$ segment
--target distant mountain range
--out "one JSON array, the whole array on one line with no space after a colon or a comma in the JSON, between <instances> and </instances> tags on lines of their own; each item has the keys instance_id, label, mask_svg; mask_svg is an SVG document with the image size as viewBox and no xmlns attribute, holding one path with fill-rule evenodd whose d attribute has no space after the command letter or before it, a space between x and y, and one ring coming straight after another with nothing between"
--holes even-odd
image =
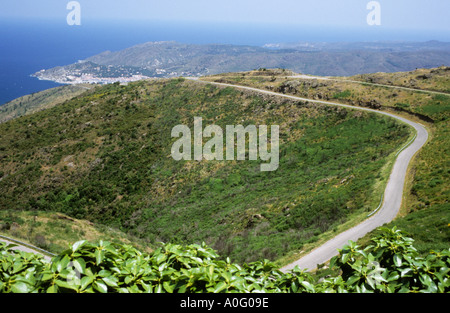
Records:
<instances>
[{"instance_id":1,"label":"distant mountain range","mask_svg":"<svg viewBox=\"0 0 450 313\"><path fill-rule=\"evenodd\" d=\"M307 42L266 44L262 47L218 44L209 44L199 45L165 41L163 42L150 42L138 45L116 52L106 51L73 64L40 71L32 75L40 79L55 81L61 83L80 83L121 81L130 81L148 77L200 76L230 72L246 71L259 68L285 68L298 73L327 76L348 76L359 74L381 72L397 72L413 70L417 68L430 68L450 64L450 43L436 41L420 42L365 42L311 43Z\"/></svg>"}]
</instances>

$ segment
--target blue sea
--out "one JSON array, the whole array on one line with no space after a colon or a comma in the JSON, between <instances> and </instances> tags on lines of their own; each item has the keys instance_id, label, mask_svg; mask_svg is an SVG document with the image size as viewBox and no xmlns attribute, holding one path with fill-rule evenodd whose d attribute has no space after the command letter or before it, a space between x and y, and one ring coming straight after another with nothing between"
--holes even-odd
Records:
<instances>
[{"instance_id":1,"label":"blue sea","mask_svg":"<svg viewBox=\"0 0 450 313\"><path fill-rule=\"evenodd\" d=\"M56 83L39 80L29 76L42 69L70 64L107 50L116 51L138 44L150 41L175 41L195 44L218 43L261 46L268 43L309 41L318 42L385 40L427 40L440 38L431 38L426 34L422 34L422 39L415 31L413 37L403 33L384 32L376 29L332 29L312 27L286 27L270 25L234 24L214 23L206 24L183 22L183 23L160 21L145 22L127 21L83 21L82 26L68 26L65 19L57 20L17 20L12 19L0 21L0 105L21 96L58 86Z\"/></svg>"}]
</instances>

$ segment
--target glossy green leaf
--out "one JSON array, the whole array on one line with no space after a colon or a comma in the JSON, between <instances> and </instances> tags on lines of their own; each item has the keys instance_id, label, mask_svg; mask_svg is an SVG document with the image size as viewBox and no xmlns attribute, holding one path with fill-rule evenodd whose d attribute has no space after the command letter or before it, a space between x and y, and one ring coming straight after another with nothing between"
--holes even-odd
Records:
<instances>
[{"instance_id":1,"label":"glossy green leaf","mask_svg":"<svg viewBox=\"0 0 450 313\"><path fill-rule=\"evenodd\" d=\"M306 281L302 281L301 284L306 290L306 291L311 292L315 292L314 288L312 284Z\"/></svg>"},{"instance_id":2,"label":"glossy green leaf","mask_svg":"<svg viewBox=\"0 0 450 313\"><path fill-rule=\"evenodd\" d=\"M352 276L347 280L347 284L352 285L356 282L358 282L360 280L360 276L358 275L354 275Z\"/></svg>"},{"instance_id":3,"label":"glossy green leaf","mask_svg":"<svg viewBox=\"0 0 450 313\"><path fill-rule=\"evenodd\" d=\"M93 276L86 276L82 277L80 282L80 286L83 291L85 289L93 282L94 278Z\"/></svg>"},{"instance_id":4,"label":"glossy green leaf","mask_svg":"<svg viewBox=\"0 0 450 313\"><path fill-rule=\"evenodd\" d=\"M72 247L72 252L76 252L79 249L88 242L86 240L82 240L80 241L79 241L73 244Z\"/></svg>"},{"instance_id":5,"label":"glossy green leaf","mask_svg":"<svg viewBox=\"0 0 450 313\"><path fill-rule=\"evenodd\" d=\"M11 291L14 293L28 293L32 291L32 286L31 286L24 282L20 281L19 281L15 283L11 286Z\"/></svg>"},{"instance_id":6,"label":"glossy green leaf","mask_svg":"<svg viewBox=\"0 0 450 313\"><path fill-rule=\"evenodd\" d=\"M214 293L219 293L225 289L227 288L227 284L223 281L220 282L216 285L214 289Z\"/></svg>"},{"instance_id":7,"label":"glossy green leaf","mask_svg":"<svg viewBox=\"0 0 450 313\"><path fill-rule=\"evenodd\" d=\"M99 292L102 293L107 293L108 291L107 285L102 281L98 280L97 280L93 282L93 288Z\"/></svg>"},{"instance_id":8,"label":"glossy green leaf","mask_svg":"<svg viewBox=\"0 0 450 313\"><path fill-rule=\"evenodd\" d=\"M56 285L58 285L58 287L63 288L74 290L77 290L79 286L77 284L70 282L72 281L63 280L59 280L59 279L55 281Z\"/></svg>"},{"instance_id":9,"label":"glossy green leaf","mask_svg":"<svg viewBox=\"0 0 450 313\"><path fill-rule=\"evenodd\" d=\"M95 250L94 254L96 261L96 265L100 265L102 263L104 256L104 251L102 250L97 250L99 249Z\"/></svg>"},{"instance_id":10,"label":"glossy green leaf","mask_svg":"<svg viewBox=\"0 0 450 313\"><path fill-rule=\"evenodd\" d=\"M41 280L44 281L52 280L54 278L54 274L50 272L45 272L42 276Z\"/></svg>"},{"instance_id":11,"label":"glossy green leaf","mask_svg":"<svg viewBox=\"0 0 450 313\"><path fill-rule=\"evenodd\" d=\"M86 264L83 258L78 258L72 261L74 267L79 273L84 274L85 272Z\"/></svg>"},{"instance_id":12,"label":"glossy green leaf","mask_svg":"<svg viewBox=\"0 0 450 313\"><path fill-rule=\"evenodd\" d=\"M108 286L113 287L118 287L118 279L116 277L112 276L106 276L108 277L103 277L102 279Z\"/></svg>"},{"instance_id":13,"label":"glossy green leaf","mask_svg":"<svg viewBox=\"0 0 450 313\"><path fill-rule=\"evenodd\" d=\"M59 289L57 285L52 285L45 291L48 293L58 293L59 291Z\"/></svg>"},{"instance_id":14,"label":"glossy green leaf","mask_svg":"<svg viewBox=\"0 0 450 313\"><path fill-rule=\"evenodd\" d=\"M154 292L157 293L161 293L163 292L163 288L161 284L158 284L155 289Z\"/></svg>"},{"instance_id":15,"label":"glossy green leaf","mask_svg":"<svg viewBox=\"0 0 450 313\"><path fill-rule=\"evenodd\" d=\"M400 255L396 254L395 254L393 259L394 261L395 266L400 267L402 264L402 259Z\"/></svg>"},{"instance_id":16,"label":"glossy green leaf","mask_svg":"<svg viewBox=\"0 0 450 313\"><path fill-rule=\"evenodd\" d=\"M169 293L173 293L175 285L172 282L166 281L164 283L163 281L163 286L165 290Z\"/></svg>"}]
</instances>

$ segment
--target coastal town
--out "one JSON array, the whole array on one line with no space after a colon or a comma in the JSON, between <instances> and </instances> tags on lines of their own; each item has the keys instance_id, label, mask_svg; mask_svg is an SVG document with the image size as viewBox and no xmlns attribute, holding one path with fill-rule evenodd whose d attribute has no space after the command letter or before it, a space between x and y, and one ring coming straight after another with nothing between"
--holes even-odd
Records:
<instances>
[{"instance_id":1,"label":"coastal town","mask_svg":"<svg viewBox=\"0 0 450 313\"><path fill-rule=\"evenodd\" d=\"M142 75L121 76L115 77L100 77L90 73L82 73L79 75L70 75L72 74L64 75L45 75L45 70L41 70L39 73L43 74L41 75L34 74L33 76L38 78L40 80L47 80L62 84L106 84L118 82L121 83L127 83L136 81L150 78L150 77Z\"/></svg>"},{"instance_id":2,"label":"coastal town","mask_svg":"<svg viewBox=\"0 0 450 313\"><path fill-rule=\"evenodd\" d=\"M118 82L123 83L127 83L149 78L150 77L133 68L121 66L106 66L95 64L91 62L79 62L67 67L57 67L49 70L43 69L31 75L32 77L36 77L40 80L47 80L62 84L106 84Z\"/></svg>"},{"instance_id":3,"label":"coastal town","mask_svg":"<svg viewBox=\"0 0 450 313\"><path fill-rule=\"evenodd\" d=\"M194 73L187 71L179 71L160 68L148 68L120 65L102 65L89 61L79 61L76 63L65 66L60 66L49 69L43 69L30 76L43 80L52 81L61 84L108 84L117 82L122 83L127 83L152 78L167 78L184 76L186 77L199 75L202 73Z\"/></svg>"}]
</instances>

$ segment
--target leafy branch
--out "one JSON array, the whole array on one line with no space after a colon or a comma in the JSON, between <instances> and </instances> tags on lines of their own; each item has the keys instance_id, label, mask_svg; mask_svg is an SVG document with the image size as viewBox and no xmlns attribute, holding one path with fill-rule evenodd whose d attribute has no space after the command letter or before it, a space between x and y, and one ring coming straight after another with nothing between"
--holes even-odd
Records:
<instances>
[{"instance_id":1,"label":"leafy branch","mask_svg":"<svg viewBox=\"0 0 450 313\"><path fill-rule=\"evenodd\" d=\"M259 261L241 265L231 262L229 258L222 260L216 251L203 244L192 244L187 246L172 244L163 244L151 254L144 253L131 246L101 241L94 243L86 241L77 242L48 262L42 256L10 249L14 247L0 242L0 292L5 293L75 293L234 293L272 292L281 293L322 293L326 292L347 293L384 293L411 292L446 293L450 291L449 269L450 261L450 249L439 252L432 251L426 258L419 257L413 245L413 240L396 228L390 229L384 228L382 234L372 238L372 243L364 248L351 241L339 251L339 255L333 258L329 264L340 274L315 282L313 276L297 267L287 273L281 272L274 264L267 260Z\"/></svg>"}]
</instances>

